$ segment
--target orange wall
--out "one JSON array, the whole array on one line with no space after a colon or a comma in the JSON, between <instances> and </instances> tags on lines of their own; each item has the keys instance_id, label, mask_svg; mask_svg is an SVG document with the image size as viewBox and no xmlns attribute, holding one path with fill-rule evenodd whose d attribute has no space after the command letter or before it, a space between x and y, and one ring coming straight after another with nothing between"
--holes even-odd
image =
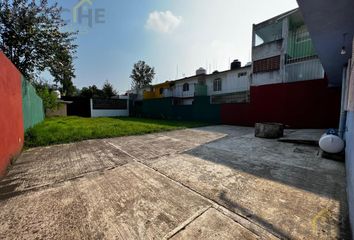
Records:
<instances>
[{"instance_id":1,"label":"orange wall","mask_svg":"<svg viewBox=\"0 0 354 240\"><path fill-rule=\"evenodd\" d=\"M4 174L8 165L9 165L11 158L19 154L22 148L24 139L23 112L22 114L22 97L21 74L2 52L0 52L0 177Z\"/></svg>"}]
</instances>

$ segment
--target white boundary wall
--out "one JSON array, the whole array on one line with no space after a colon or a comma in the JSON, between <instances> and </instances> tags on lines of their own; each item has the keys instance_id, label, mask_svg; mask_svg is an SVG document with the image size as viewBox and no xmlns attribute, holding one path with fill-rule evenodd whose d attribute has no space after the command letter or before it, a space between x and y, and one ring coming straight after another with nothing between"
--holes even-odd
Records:
<instances>
[{"instance_id":1,"label":"white boundary wall","mask_svg":"<svg viewBox=\"0 0 354 240\"><path fill-rule=\"evenodd\" d=\"M93 99L90 99L91 112L91 116L92 118L101 117L129 117L129 97L127 96L121 96L120 99L126 99L127 103L127 109L122 110L110 109L103 109L105 110L99 109L93 109Z\"/></svg>"}]
</instances>

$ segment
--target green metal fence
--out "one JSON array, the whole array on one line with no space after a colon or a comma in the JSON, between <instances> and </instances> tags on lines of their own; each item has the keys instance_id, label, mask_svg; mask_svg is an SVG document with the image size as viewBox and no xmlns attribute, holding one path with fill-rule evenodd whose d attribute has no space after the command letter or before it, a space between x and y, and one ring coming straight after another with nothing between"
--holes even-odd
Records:
<instances>
[{"instance_id":1,"label":"green metal fence","mask_svg":"<svg viewBox=\"0 0 354 240\"><path fill-rule=\"evenodd\" d=\"M175 99L171 98L152 99L146 100L134 105L134 109L131 109L135 116L154 118L189 121L200 121L214 123L216 124L221 122L220 115L220 104L210 104L210 97L205 96L203 97L195 97L192 105L177 105Z\"/></svg>"},{"instance_id":2,"label":"green metal fence","mask_svg":"<svg viewBox=\"0 0 354 240\"><path fill-rule=\"evenodd\" d=\"M21 83L22 81L22 101L23 109L24 129L26 130L43 121L45 116L44 112L43 103L42 99L36 94L36 91L34 87L22 76Z\"/></svg>"}]
</instances>

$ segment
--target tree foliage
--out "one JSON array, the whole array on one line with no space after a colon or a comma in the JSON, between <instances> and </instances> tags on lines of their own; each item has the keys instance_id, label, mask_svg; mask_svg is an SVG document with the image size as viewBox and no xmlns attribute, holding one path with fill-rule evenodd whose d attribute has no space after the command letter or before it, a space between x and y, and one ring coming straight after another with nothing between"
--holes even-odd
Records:
<instances>
[{"instance_id":1,"label":"tree foliage","mask_svg":"<svg viewBox=\"0 0 354 240\"><path fill-rule=\"evenodd\" d=\"M61 14L62 9L57 3L49 4L48 0L0 0L0 48L29 81L33 81L44 71L48 71L54 77L54 81L62 85L64 95L70 95L74 89L72 79L75 77L74 72L73 60L77 46L73 43L76 38L76 32L63 32L62 30L66 25L65 21L62 19Z\"/></svg>"},{"instance_id":2,"label":"tree foliage","mask_svg":"<svg viewBox=\"0 0 354 240\"><path fill-rule=\"evenodd\" d=\"M44 107L45 110L50 109L52 110L58 106L58 97L57 95L52 88L47 82L41 80L39 81L35 81L33 82L33 86L34 86L38 95L42 98Z\"/></svg>"},{"instance_id":3,"label":"tree foliage","mask_svg":"<svg viewBox=\"0 0 354 240\"><path fill-rule=\"evenodd\" d=\"M132 79L132 89L139 89L144 87L150 85L155 76L155 69L146 64L144 61L140 61L135 64L134 65L130 78Z\"/></svg>"},{"instance_id":4,"label":"tree foliage","mask_svg":"<svg viewBox=\"0 0 354 240\"><path fill-rule=\"evenodd\" d=\"M104 84L102 89L103 93L103 96L106 98L110 98L117 95L117 92L114 88L112 84L107 81L109 80L106 80Z\"/></svg>"},{"instance_id":5,"label":"tree foliage","mask_svg":"<svg viewBox=\"0 0 354 240\"><path fill-rule=\"evenodd\" d=\"M103 94L102 90L101 90L95 85L94 85L87 87L83 87L80 92L80 96L82 97L89 98L100 98Z\"/></svg>"},{"instance_id":6,"label":"tree foliage","mask_svg":"<svg viewBox=\"0 0 354 240\"><path fill-rule=\"evenodd\" d=\"M110 98L117 95L118 94L116 90L114 89L113 85L106 80L101 90L96 85L94 85L87 87L83 87L80 92L80 96L82 97L89 98Z\"/></svg>"}]
</instances>

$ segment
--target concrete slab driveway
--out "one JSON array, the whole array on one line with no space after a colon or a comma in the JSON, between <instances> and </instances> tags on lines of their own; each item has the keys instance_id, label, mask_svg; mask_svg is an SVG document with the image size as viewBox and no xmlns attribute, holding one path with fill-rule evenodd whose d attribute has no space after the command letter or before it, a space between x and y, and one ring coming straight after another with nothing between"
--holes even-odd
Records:
<instances>
[{"instance_id":1,"label":"concrete slab driveway","mask_svg":"<svg viewBox=\"0 0 354 240\"><path fill-rule=\"evenodd\" d=\"M343 239L350 238L347 234L347 210L345 186L345 169L343 163L322 159L319 155L319 148L254 138L252 128L224 126L215 126L147 135L90 141L42 148L37 148L26 151L11 168L7 177L0 182L0 239Z\"/></svg>"}]
</instances>

